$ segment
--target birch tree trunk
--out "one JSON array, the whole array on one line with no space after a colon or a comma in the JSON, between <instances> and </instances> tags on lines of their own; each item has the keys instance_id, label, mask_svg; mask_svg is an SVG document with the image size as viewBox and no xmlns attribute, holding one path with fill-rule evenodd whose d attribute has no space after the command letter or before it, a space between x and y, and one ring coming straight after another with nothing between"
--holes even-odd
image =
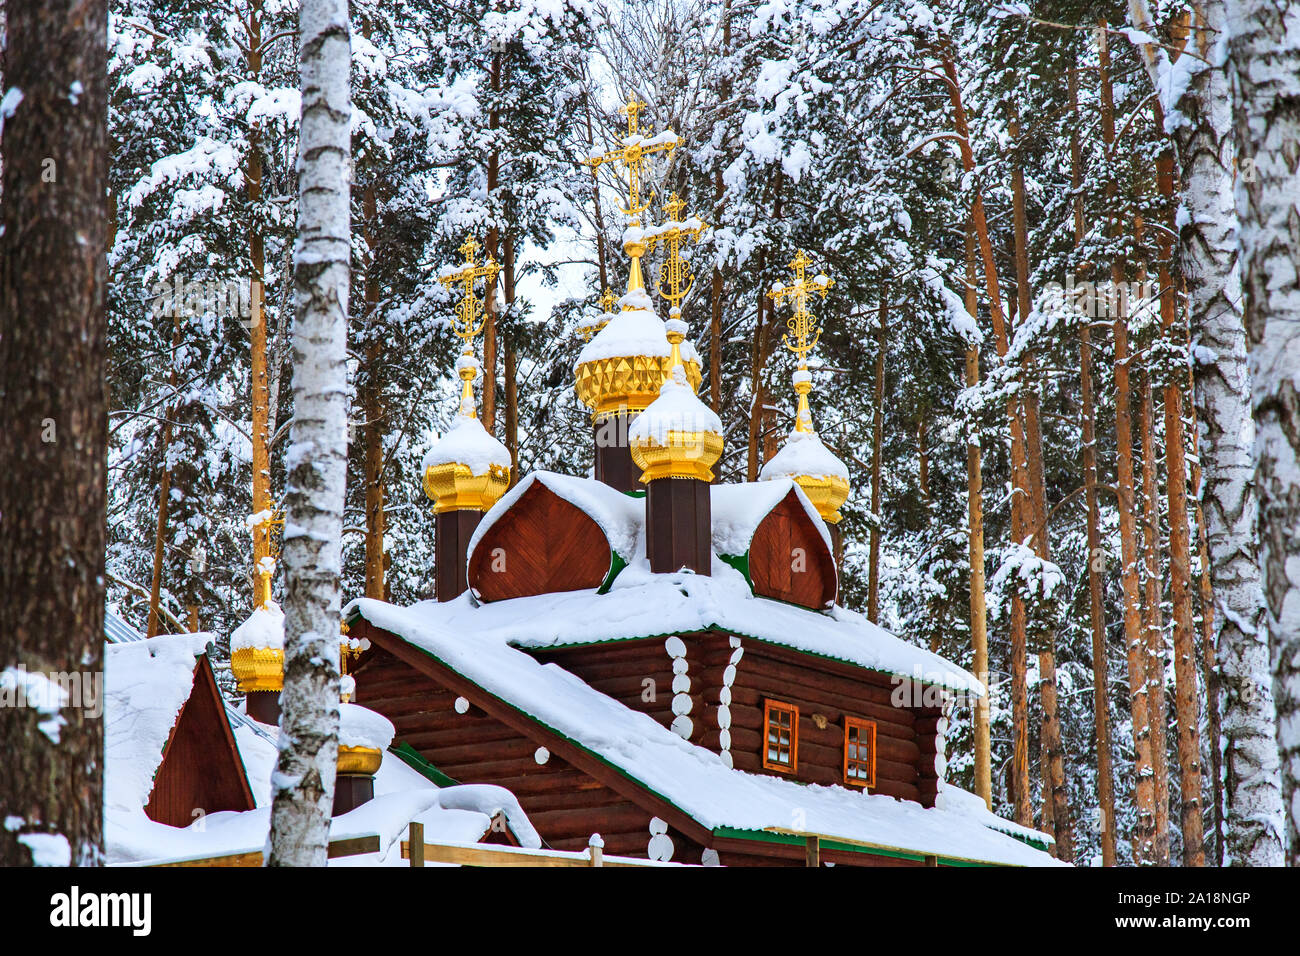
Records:
<instances>
[{"instance_id":1,"label":"birch tree trunk","mask_svg":"<svg viewBox=\"0 0 1300 956\"><path fill-rule=\"evenodd\" d=\"M286 522L284 531L285 597L285 661L279 757L272 781L273 801L267 863L271 866L325 866L337 760L339 689L339 633L342 512L346 466L346 324L349 286L350 78L350 28L346 0L302 0L299 23L299 63L302 110L298 165L299 217L295 259L294 399L295 414L287 460Z\"/></svg>"},{"instance_id":2,"label":"birch tree trunk","mask_svg":"<svg viewBox=\"0 0 1300 956\"><path fill-rule=\"evenodd\" d=\"M1245 320L1250 346L1256 489L1259 496L1258 542L1272 659L1288 863L1300 864L1300 612L1300 240L1296 204L1300 191L1300 4L1293 1L1231 0L1227 3L1228 73L1232 94L1239 175L1236 193ZM1260 753L1261 770L1268 765Z\"/></svg>"},{"instance_id":3,"label":"birch tree trunk","mask_svg":"<svg viewBox=\"0 0 1300 956\"><path fill-rule=\"evenodd\" d=\"M1227 73L1216 66L1194 72L1179 105L1179 121L1173 131L1180 159L1184 212L1179 225L1179 259L1187 291L1199 452L1203 476L1200 497L1210 561L1208 567L1217 613L1212 614L1223 698L1222 731L1228 864L1269 866L1281 863L1283 845L1268 821L1281 813L1278 770L1273 756L1274 708L1267 672L1268 654L1254 532L1259 508L1252 479L1253 426L1247 407L1249 384L1232 193L1234 157L1231 129L1232 98ZM1191 5L1195 15L1191 37L1199 57L1212 63L1228 17L1223 0L1202 0ZM1148 35L1155 35L1146 0L1129 0L1134 24ZM1158 50L1146 43L1141 50L1154 86L1159 89ZM1253 154L1245 153L1247 176L1256 174ZM1164 127L1162 111L1156 103L1157 120Z\"/></svg>"},{"instance_id":4,"label":"birch tree trunk","mask_svg":"<svg viewBox=\"0 0 1300 956\"><path fill-rule=\"evenodd\" d=\"M103 717L102 674L105 585L107 412L105 299L108 171L106 117L107 3L103 0L10 0L5 9L3 168L3 201L0 205L0 495L0 682L8 688L9 706L0 706L0 818L0 865L98 865L102 860ZM77 685L49 680L60 672L78 678ZM24 692L28 706L13 706L13 691Z\"/></svg>"}]
</instances>

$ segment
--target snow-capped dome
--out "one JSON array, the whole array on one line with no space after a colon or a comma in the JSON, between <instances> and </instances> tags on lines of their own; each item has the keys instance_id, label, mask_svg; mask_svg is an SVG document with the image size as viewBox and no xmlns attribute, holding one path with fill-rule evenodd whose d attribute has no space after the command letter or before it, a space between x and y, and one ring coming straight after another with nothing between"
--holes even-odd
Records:
<instances>
[{"instance_id":1,"label":"snow-capped dome","mask_svg":"<svg viewBox=\"0 0 1300 956\"><path fill-rule=\"evenodd\" d=\"M825 520L834 523L840 519L839 508L849 496L849 472L845 465L822 441L814 430L801 431L797 425L776 455L766 462L760 472L760 480L793 479L803 490Z\"/></svg>"},{"instance_id":2,"label":"snow-capped dome","mask_svg":"<svg viewBox=\"0 0 1300 956\"><path fill-rule=\"evenodd\" d=\"M487 474L492 466L509 468L511 461L509 452L503 443L487 432L477 417L457 416L453 426L427 451L422 463L422 471L426 472L429 468L437 465L458 464L468 469L470 474L475 476Z\"/></svg>"},{"instance_id":3,"label":"snow-capped dome","mask_svg":"<svg viewBox=\"0 0 1300 956\"><path fill-rule=\"evenodd\" d=\"M362 748L384 751L391 744L395 735L394 725L384 716L363 706L350 703L341 703L340 708L339 747Z\"/></svg>"},{"instance_id":4,"label":"snow-capped dome","mask_svg":"<svg viewBox=\"0 0 1300 956\"><path fill-rule=\"evenodd\" d=\"M713 480L712 466L719 458L723 449L722 424L718 416L696 396L688 382L686 372L680 358L680 348L686 329L685 323L675 317L663 324L672 348L670 360L673 364L670 377L660 387L658 396L630 425L628 435L633 461L643 470L642 481L646 482L663 477L693 478L708 482Z\"/></svg>"},{"instance_id":5,"label":"snow-capped dome","mask_svg":"<svg viewBox=\"0 0 1300 956\"><path fill-rule=\"evenodd\" d=\"M435 510L439 512L468 509L486 511L504 492L509 484L511 457L506 447L486 430L477 417L458 415L454 424L427 452L422 463L424 489L427 495L436 502Z\"/></svg>"},{"instance_id":6,"label":"snow-capped dome","mask_svg":"<svg viewBox=\"0 0 1300 956\"><path fill-rule=\"evenodd\" d=\"M660 386L668 374L671 349L665 333L665 323L653 312L651 299L643 288L633 288L619 299L619 308L581 351L575 366L575 388L580 399L597 414L626 410L632 412L642 410L655 400ZM690 343L682 342L681 353L685 376L690 387L697 388L701 380L698 354Z\"/></svg>"},{"instance_id":7,"label":"snow-capped dome","mask_svg":"<svg viewBox=\"0 0 1300 956\"><path fill-rule=\"evenodd\" d=\"M231 669L241 692L265 691L278 692L283 684L284 640L284 613L275 602L271 601L265 605L255 608L248 618L230 635Z\"/></svg>"}]
</instances>

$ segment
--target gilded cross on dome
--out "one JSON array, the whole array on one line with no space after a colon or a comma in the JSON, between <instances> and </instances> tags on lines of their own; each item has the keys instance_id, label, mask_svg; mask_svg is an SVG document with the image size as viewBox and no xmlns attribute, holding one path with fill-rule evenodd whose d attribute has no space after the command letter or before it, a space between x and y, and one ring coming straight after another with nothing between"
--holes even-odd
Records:
<instances>
[{"instance_id":1,"label":"gilded cross on dome","mask_svg":"<svg viewBox=\"0 0 1300 956\"><path fill-rule=\"evenodd\" d=\"M801 249L789 266L795 273L795 279L788 285L774 287L767 295L778 304L787 299L791 301L793 312L786 324L789 332L783 335L783 345L797 356L798 362L794 386L799 398L795 430L804 433L814 432L807 396L811 390L811 377L807 368L807 357L820 339L821 328L808 308L809 293L817 293L824 299L833 282L824 272L809 280L806 273L813 261Z\"/></svg>"},{"instance_id":2,"label":"gilded cross on dome","mask_svg":"<svg viewBox=\"0 0 1300 956\"><path fill-rule=\"evenodd\" d=\"M661 296L670 303L671 314L680 314L680 304L693 286L694 277L688 265L680 254L681 244L693 238L697 243L707 225L696 217L684 222L679 218L686 205L675 192L663 207L669 216L669 221L646 237L647 250L653 250L659 243L666 246L667 254L658 279L657 288Z\"/></svg>"}]
</instances>

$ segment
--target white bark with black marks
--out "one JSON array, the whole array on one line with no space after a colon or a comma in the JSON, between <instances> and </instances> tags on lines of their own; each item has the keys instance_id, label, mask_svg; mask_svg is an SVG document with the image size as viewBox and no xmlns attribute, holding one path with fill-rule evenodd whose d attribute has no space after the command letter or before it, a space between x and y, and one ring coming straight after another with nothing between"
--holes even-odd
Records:
<instances>
[{"instance_id":1,"label":"white bark with black marks","mask_svg":"<svg viewBox=\"0 0 1300 956\"><path fill-rule=\"evenodd\" d=\"M1239 171L1235 194L1239 233L1245 320L1250 345L1256 488L1259 496L1258 545L1271 648L1289 863L1300 862L1300 630L1300 211L1296 208L1300 190L1300 3L1295 0L1230 0L1227 4L1228 64Z\"/></svg>"},{"instance_id":2,"label":"white bark with black marks","mask_svg":"<svg viewBox=\"0 0 1300 956\"><path fill-rule=\"evenodd\" d=\"M1188 295L1194 386L1203 477L1201 496L1210 560L1210 575L1216 606L1214 615L1216 654L1223 696L1222 723L1225 812L1225 864L1278 867L1284 858L1279 826L1282 810L1274 705L1269 673L1268 637L1255 538L1258 504L1254 486L1253 427L1250 411L1250 381L1236 244L1231 107L1226 71L1216 65L1196 73L1179 105L1181 121L1175 130L1184 188L1178 248ZM1225 13L1222 0L1209 0L1197 6L1205 29L1194 28L1189 50L1217 65L1216 38L1222 35Z\"/></svg>"},{"instance_id":3,"label":"white bark with black marks","mask_svg":"<svg viewBox=\"0 0 1300 956\"><path fill-rule=\"evenodd\" d=\"M338 746L341 540L346 464L346 325L349 283L350 229L350 27L346 0L302 0L299 22L299 60L302 106L298 166L299 188L298 236L294 252L295 322L293 343L295 416L286 461L287 483L283 560L285 571L285 665L279 757L274 777L268 866L325 866Z\"/></svg>"}]
</instances>

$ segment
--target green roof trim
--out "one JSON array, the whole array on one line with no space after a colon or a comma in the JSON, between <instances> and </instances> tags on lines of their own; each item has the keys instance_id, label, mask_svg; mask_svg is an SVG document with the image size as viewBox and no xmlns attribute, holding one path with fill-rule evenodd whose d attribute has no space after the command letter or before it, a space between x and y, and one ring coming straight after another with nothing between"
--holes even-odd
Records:
<instances>
[{"instance_id":1,"label":"green roof trim","mask_svg":"<svg viewBox=\"0 0 1300 956\"><path fill-rule=\"evenodd\" d=\"M611 548L611 560L610 567L601 585L597 590L597 594L604 594L608 592L619 573L628 566L629 562L623 558L621 554Z\"/></svg>"},{"instance_id":2,"label":"green roof trim","mask_svg":"<svg viewBox=\"0 0 1300 956\"><path fill-rule=\"evenodd\" d=\"M713 834L718 837L805 847L808 837L766 830L750 830L722 826L713 828ZM845 842L826 837L818 836L820 846L825 849L923 862L928 854ZM939 864L954 867L990 867L1003 865L994 863L948 857L938 854L929 854L935 857Z\"/></svg>"},{"instance_id":3,"label":"green roof trim","mask_svg":"<svg viewBox=\"0 0 1300 956\"><path fill-rule=\"evenodd\" d=\"M407 742L401 741L389 748L389 752L396 756L409 766L440 787L458 786L459 782L444 773L426 759Z\"/></svg>"},{"instance_id":4,"label":"green roof trim","mask_svg":"<svg viewBox=\"0 0 1300 956\"><path fill-rule=\"evenodd\" d=\"M753 583L750 576L749 557L748 551L743 554L739 555L718 554L718 558L741 573L753 593Z\"/></svg>"}]
</instances>

